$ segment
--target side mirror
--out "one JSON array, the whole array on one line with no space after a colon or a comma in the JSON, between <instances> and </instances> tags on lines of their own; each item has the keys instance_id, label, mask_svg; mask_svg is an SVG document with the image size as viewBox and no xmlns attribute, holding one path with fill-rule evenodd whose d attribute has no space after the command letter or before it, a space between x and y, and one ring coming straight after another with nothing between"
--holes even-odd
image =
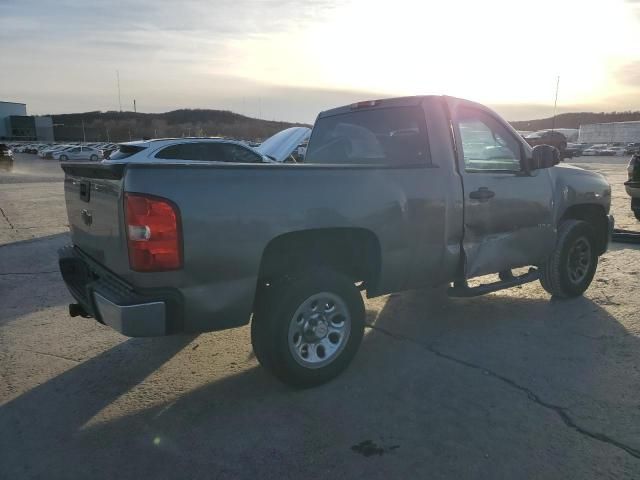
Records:
<instances>
[{"instance_id":1,"label":"side mirror","mask_svg":"<svg viewBox=\"0 0 640 480\"><path fill-rule=\"evenodd\" d=\"M538 145L533 147L531 159L528 166L530 171L552 167L556 165L560 162L560 153L558 149L549 145Z\"/></svg>"}]
</instances>

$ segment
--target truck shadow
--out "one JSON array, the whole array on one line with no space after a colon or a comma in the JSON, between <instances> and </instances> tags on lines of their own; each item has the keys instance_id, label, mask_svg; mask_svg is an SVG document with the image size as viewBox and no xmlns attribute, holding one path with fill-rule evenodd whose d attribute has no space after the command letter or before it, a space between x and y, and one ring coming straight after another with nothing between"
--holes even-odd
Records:
<instances>
[{"instance_id":1,"label":"truck shadow","mask_svg":"<svg viewBox=\"0 0 640 480\"><path fill-rule=\"evenodd\" d=\"M449 300L441 290L407 292L390 296L382 308L368 311L368 320L372 325L352 366L338 379L312 390L294 390L282 385L255 364L243 372L214 381L160 405L153 403L154 392L168 386L151 384L145 388L151 407L83 428L93 416L135 386L183 348L193 337L127 341L18 397L0 408L0 464L15 476L29 472L50 477L161 478L184 475L194 478L206 472L207 478L265 477L288 478L304 471L343 476L384 475L373 466L352 465L350 447L363 439L392 444L418 455L409 441L432 447L487 441L496 441L496 437L486 438L506 411L522 409L532 398L493 375L498 374L517 385L521 384L546 401L590 418L590 428L604 432L615 430L621 441L631 438L640 416L634 406L609 411L608 402L637 393L637 378L625 376L637 361L638 343L613 317L592 300L581 298L561 302L524 294L517 296L494 294L482 299ZM509 421L497 440L516 445L520 435L535 442L535 426L515 420L520 426L509 431ZM432 458L428 471L437 472L439 458ZM619 350L613 359L606 347L615 344ZM543 431L541 445L551 441Z\"/></svg>"}]
</instances>

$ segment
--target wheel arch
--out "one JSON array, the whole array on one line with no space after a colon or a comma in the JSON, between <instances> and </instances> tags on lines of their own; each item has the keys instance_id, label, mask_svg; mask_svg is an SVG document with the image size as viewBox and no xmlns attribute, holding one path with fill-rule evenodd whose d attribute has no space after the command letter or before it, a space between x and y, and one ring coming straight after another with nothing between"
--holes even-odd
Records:
<instances>
[{"instance_id":1,"label":"wheel arch","mask_svg":"<svg viewBox=\"0 0 640 480\"><path fill-rule=\"evenodd\" d=\"M596 234L597 250L599 256L606 251L608 240L609 231L607 215L603 206L598 204L577 204L567 208L560 219L559 224L565 220L572 219L585 221L592 225Z\"/></svg>"},{"instance_id":2,"label":"wheel arch","mask_svg":"<svg viewBox=\"0 0 640 480\"><path fill-rule=\"evenodd\" d=\"M258 286L283 275L292 274L313 267L329 267L349 276L354 282L363 281L368 293L375 292L379 281L381 268L381 251L379 239L370 229L352 227L308 229L284 233L274 238L264 248L261 259L258 277Z\"/></svg>"}]
</instances>

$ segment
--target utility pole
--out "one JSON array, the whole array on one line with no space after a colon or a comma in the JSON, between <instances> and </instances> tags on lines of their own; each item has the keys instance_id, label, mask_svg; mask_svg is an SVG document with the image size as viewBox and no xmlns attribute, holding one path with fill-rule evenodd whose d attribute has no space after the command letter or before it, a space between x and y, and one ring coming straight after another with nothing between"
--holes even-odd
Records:
<instances>
[{"instance_id":1,"label":"utility pole","mask_svg":"<svg viewBox=\"0 0 640 480\"><path fill-rule=\"evenodd\" d=\"M136 100L134 98L133 102L134 112L135 113L137 112L136 105Z\"/></svg>"},{"instance_id":2,"label":"utility pole","mask_svg":"<svg viewBox=\"0 0 640 480\"><path fill-rule=\"evenodd\" d=\"M107 142L110 142L109 130L107 127L106 130Z\"/></svg>"},{"instance_id":3,"label":"utility pole","mask_svg":"<svg viewBox=\"0 0 640 480\"><path fill-rule=\"evenodd\" d=\"M557 102L558 96L559 84L560 76L558 76L557 79L556 87L554 104L554 108L552 122L552 129L550 130L554 131L555 127L556 115Z\"/></svg>"},{"instance_id":4,"label":"utility pole","mask_svg":"<svg viewBox=\"0 0 640 480\"><path fill-rule=\"evenodd\" d=\"M121 95L120 87L119 70L116 70L117 76L118 97L119 103L119 111L122 112Z\"/></svg>"},{"instance_id":5,"label":"utility pole","mask_svg":"<svg viewBox=\"0 0 640 480\"><path fill-rule=\"evenodd\" d=\"M86 143L86 137L85 128L84 119L82 119L82 125L83 139L83 143Z\"/></svg>"}]
</instances>

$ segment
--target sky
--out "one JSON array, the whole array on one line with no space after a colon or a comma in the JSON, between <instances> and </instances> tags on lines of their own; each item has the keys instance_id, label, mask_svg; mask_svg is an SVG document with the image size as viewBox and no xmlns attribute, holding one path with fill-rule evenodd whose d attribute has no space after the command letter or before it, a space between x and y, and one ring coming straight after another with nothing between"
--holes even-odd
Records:
<instances>
[{"instance_id":1,"label":"sky","mask_svg":"<svg viewBox=\"0 0 640 480\"><path fill-rule=\"evenodd\" d=\"M552 116L556 82L559 75L558 112L640 110L640 0L395 0L391 1L355 0L0 0L0 100L27 103L28 114L48 114L119 109L117 77L119 71L122 110L133 110L134 98L139 112L161 112L184 108L226 109L253 117L311 123L320 110L367 99L422 94L448 94L490 105L509 120L525 120Z\"/></svg>"}]
</instances>

